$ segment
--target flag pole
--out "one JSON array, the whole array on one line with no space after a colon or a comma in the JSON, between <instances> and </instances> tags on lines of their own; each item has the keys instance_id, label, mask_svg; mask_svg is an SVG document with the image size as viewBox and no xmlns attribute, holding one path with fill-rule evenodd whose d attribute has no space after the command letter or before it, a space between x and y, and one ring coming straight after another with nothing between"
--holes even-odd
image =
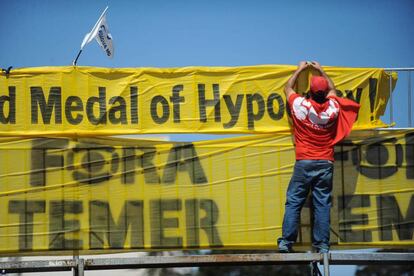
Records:
<instances>
[{"instance_id":1,"label":"flag pole","mask_svg":"<svg viewBox=\"0 0 414 276\"><path fill-rule=\"evenodd\" d=\"M76 66L77 65L77 61L82 52L82 48L81 51L80 49L75 59L72 64L74 65L72 66Z\"/></svg>"},{"instance_id":2,"label":"flag pole","mask_svg":"<svg viewBox=\"0 0 414 276\"><path fill-rule=\"evenodd\" d=\"M105 9L100 16L92 29L93 30L95 29L102 18L105 14L108 8L108 7L107 5ZM82 45L80 50L77 55L75 59L73 60L72 65L75 66L77 65L77 61L81 54L83 50L84 45ZM86 34L89 35L90 35L90 33Z\"/></svg>"}]
</instances>

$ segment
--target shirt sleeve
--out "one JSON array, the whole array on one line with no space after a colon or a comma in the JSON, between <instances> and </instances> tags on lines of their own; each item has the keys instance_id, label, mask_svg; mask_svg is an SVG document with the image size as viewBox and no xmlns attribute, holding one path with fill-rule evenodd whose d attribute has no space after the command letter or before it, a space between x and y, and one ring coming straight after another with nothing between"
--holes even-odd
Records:
<instances>
[{"instance_id":1,"label":"shirt sleeve","mask_svg":"<svg viewBox=\"0 0 414 276\"><path fill-rule=\"evenodd\" d=\"M358 114L360 106L359 104L349 99L342 98L335 96L328 97L337 101L339 105L340 109L339 114L337 121L337 129L336 136L332 144L333 145L339 142L347 136L348 136L351 131L353 123L356 121Z\"/></svg>"},{"instance_id":2,"label":"shirt sleeve","mask_svg":"<svg viewBox=\"0 0 414 276\"><path fill-rule=\"evenodd\" d=\"M293 103L296 98L300 97L300 95L296 93L293 93L293 95L292 93L288 99L288 104L291 110L292 110Z\"/></svg>"}]
</instances>

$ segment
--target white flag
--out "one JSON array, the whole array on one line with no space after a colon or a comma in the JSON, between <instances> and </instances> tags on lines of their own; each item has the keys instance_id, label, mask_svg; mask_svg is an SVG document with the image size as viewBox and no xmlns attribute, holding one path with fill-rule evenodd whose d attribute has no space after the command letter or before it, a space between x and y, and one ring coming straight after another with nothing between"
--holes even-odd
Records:
<instances>
[{"instance_id":1,"label":"white flag","mask_svg":"<svg viewBox=\"0 0 414 276\"><path fill-rule=\"evenodd\" d=\"M84 38L81 45L81 50L83 49L85 45L89 43L94 39L95 39L102 48L108 57L112 58L114 54L114 50L112 41L112 37L110 33L109 34L109 29L107 24L106 21L106 12L108 8L107 6L106 8L92 29L91 32L87 33Z\"/></svg>"},{"instance_id":2,"label":"white flag","mask_svg":"<svg viewBox=\"0 0 414 276\"><path fill-rule=\"evenodd\" d=\"M105 52L108 57L112 58L114 54L114 51L112 41L112 37L110 33L109 34L109 29L107 25L105 15L102 19L98 29L98 33L96 37L95 38L98 43L102 48Z\"/></svg>"}]
</instances>

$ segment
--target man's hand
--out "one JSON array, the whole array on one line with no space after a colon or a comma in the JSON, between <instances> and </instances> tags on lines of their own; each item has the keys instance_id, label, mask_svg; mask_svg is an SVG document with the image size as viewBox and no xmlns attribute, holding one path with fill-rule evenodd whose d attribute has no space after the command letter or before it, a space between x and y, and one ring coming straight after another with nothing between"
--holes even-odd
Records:
<instances>
[{"instance_id":1,"label":"man's hand","mask_svg":"<svg viewBox=\"0 0 414 276\"><path fill-rule=\"evenodd\" d=\"M322 71L323 70L321 66L318 62L314 61L311 61L310 64L312 67L319 71Z\"/></svg>"},{"instance_id":2,"label":"man's hand","mask_svg":"<svg viewBox=\"0 0 414 276\"><path fill-rule=\"evenodd\" d=\"M303 70L307 68L310 64L308 61L301 61L298 66L298 69Z\"/></svg>"}]
</instances>

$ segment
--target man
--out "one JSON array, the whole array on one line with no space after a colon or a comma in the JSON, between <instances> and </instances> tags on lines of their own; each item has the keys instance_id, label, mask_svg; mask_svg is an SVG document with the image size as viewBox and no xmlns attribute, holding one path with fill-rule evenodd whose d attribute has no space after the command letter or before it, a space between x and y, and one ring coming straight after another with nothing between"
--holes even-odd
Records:
<instances>
[{"instance_id":1,"label":"man","mask_svg":"<svg viewBox=\"0 0 414 276\"><path fill-rule=\"evenodd\" d=\"M278 239L279 251L284 253L292 252L292 245L296 241L300 219L300 213L310 189L312 194L314 213L314 227L312 235L312 245L317 252L324 253L329 252L329 238L331 197L333 173L334 151L334 145L348 135L358 113L359 105L353 101L337 97L335 87L332 81L317 62L300 62L298 68L288 81L285 87L285 92L292 115L295 142L296 160L294 171L287 190L285 209L282 231L282 237ZM321 76L312 76L310 83L310 98L305 98L295 92L293 87L300 73L308 67L312 68Z\"/></svg>"}]
</instances>

